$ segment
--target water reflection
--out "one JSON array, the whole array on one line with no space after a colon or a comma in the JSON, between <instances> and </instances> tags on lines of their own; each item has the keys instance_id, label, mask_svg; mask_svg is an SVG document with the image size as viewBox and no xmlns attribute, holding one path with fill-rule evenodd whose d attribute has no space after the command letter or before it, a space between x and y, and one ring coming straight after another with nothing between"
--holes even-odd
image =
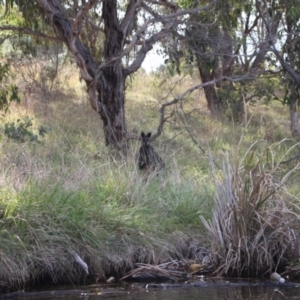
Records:
<instances>
[{"instance_id":1,"label":"water reflection","mask_svg":"<svg viewBox=\"0 0 300 300\"><path fill-rule=\"evenodd\" d=\"M212 285L208 287L191 287L179 288L178 286L173 288L169 286L167 289L154 288L148 289L144 285L138 284L132 284L130 285L115 286L109 288L100 286L81 288L81 290L67 289L63 286L61 290L58 289L50 291L32 291L21 296L20 298L25 299L37 300L38 299L47 299L51 300L63 298L67 300L76 299L97 300L102 299L113 299L118 300L125 299L140 300L138 299L149 300L194 300L232 300L257 299L261 300L280 299L300 299L300 287L290 286L284 284L277 286L263 286L259 284L246 286L233 286L235 285L226 286ZM0 296L0 300L8 299L4 296ZM9 298L13 300L18 298Z\"/></svg>"},{"instance_id":2,"label":"water reflection","mask_svg":"<svg viewBox=\"0 0 300 300\"><path fill-rule=\"evenodd\" d=\"M248 287L244 286L242 287L222 287L212 288L214 287L204 288L194 287L182 289L153 290L147 290L120 295L105 295L100 298L105 299L129 299L136 300L140 299L147 300L151 300L155 299L160 300L232 300L252 300L289 299L299 299L300 293L299 288L269 288L258 286L252 287L254 286ZM93 300L99 299L99 296L91 296L86 299Z\"/></svg>"}]
</instances>

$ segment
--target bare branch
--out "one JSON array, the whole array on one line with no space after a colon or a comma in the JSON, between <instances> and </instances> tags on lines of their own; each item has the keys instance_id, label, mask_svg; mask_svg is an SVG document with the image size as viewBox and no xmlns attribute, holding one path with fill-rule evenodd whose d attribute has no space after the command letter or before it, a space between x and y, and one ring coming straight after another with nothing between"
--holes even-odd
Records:
<instances>
[{"instance_id":1,"label":"bare branch","mask_svg":"<svg viewBox=\"0 0 300 300\"><path fill-rule=\"evenodd\" d=\"M132 39L129 45L123 51L116 55L115 56L103 61L98 67L98 71L108 66L113 65L115 61L119 60L123 57L129 54L135 45L136 46L140 38L140 35L146 30L149 25L155 21L155 19L151 19L146 22L143 25L136 33ZM162 30L161 31L144 42L142 47L138 53L143 53L137 56L139 57L139 58L137 63L133 62L130 67L126 68L125 70L125 74L128 75L135 71L140 66L144 59L147 53L152 47L155 42L166 34L169 28Z\"/></svg>"},{"instance_id":2,"label":"bare branch","mask_svg":"<svg viewBox=\"0 0 300 300\"><path fill-rule=\"evenodd\" d=\"M157 33L152 35L149 39L145 40L145 41L140 49L137 53L136 59L134 60L132 64L125 69L125 74L128 75L133 73L140 67L146 56L146 55L152 48L155 43L160 40L169 33L171 28L178 22L177 18L189 14L193 14L200 11L205 10L212 6L216 1L211 1L207 6L199 8L188 10L181 10L171 14L164 16L162 16L153 11L152 9L143 3L142 5L144 9L145 9L155 17L149 20L137 31L130 44L123 52L124 52L123 56L129 53L131 50L137 43L141 34L146 31L149 25L154 23L159 22L163 23L164 25L163 29Z\"/></svg>"},{"instance_id":3,"label":"bare branch","mask_svg":"<svg viewBox=\"0 0 300 300\"><path fill-rule=\"evenodd\" d=\"M190 137L194 143L203 153L204 154L206 154L205 150L200 146L196 139L193 135L189 128L189 127L186 120L186 114L184 110L183 104L181 101L180 106L180 107L182 114L178 113L179 117L183 124Z\"/></svg>"},{"instance_id":4,"label":"bare branch","mask_svg":"<svg viewBox=\"0 0 300 300\"><path fill-rule=\"evenodd\" d=\"M140 49L137 53L136 59L133 62L133 63L124 70L125 75L128 75L134 73L141 65L145 58L147 53L151 50L154 44L159 40L160 40L169 33L170 28L168 27L155 34L150 38L145 41Z\"/></svg>"},{"instance_id":5,"label":"bare branch","mask_svg":"<svg viewBox=\"0 0 300 300\"><path fill-rule=\"evenodd\" d=\"M141 6L141 0L131 0L129 4L128 5L126 13L121 23L121 27L124 35L126 37L130 34L133 28L134 18L135 20L134 16L135 16L137 11Z\"/></svg>"},{"instance_id":6,"label":"bare branch","mask_svg":"<svg viewBox=\"0 0 300 300\"><path fill-rule=\"evenodd\" d=\"M179 116L185 128L185 129L189 135L191 139L194 143L202 152L205 155L209 158L210 158L210 152L208 155L204 149L198 142L194 136L189 128L189 127L186 121L186 114L184 110L183 105L180 105L181 106L181 110L183 114L183 116L179 114ZM212 161L221 171L222 169L216 161L212 158ZM182 104L182 102L180 103Z\"/></svg>"},{"instance_id":7,"label":"bare branch","mask_svg":"<svg viewBox=\"0 0 300 300\"><path fill-rule=\"evenodd\" d=\"M2 38L0 38L0 45L4 43L7 39L9 39L14 36L15 36L15 32L14 34L12 34L5 36Z\"/></svg>"},{"instance_id":8,"label":"bare branch","mask_svg":"<svg viewBox=\"0 0 300 300\"><path fill-rule=\"evenodd\" d=\"M90 0L87 4L80 9L72 25L72 32L78 36L79 32L78 31L78 26L79 24L86 15L91 8L97 3L97 0Z\"/></svg>"},{"instance_id":9,"label":"bare branch","mask_svg":"<svg viewBox=\"0 0 300 300\"><path fill-rule=\"evenodd\" d=\"M221 81L237 82L241 81L250 80L253 74L249 73L241 76L230 77L226 76L222 76L216 79L203 83L194 86L188 89L183 93L177 97L172 100L162 104L160 110L160 119L159 124L157 128L157 132L156 133L152 135L152 140L156 139L162 132L163 126L165 122L165 109L170 106L178 103L181 101L194 91L198 89L200 89L206 86L215 84Z\"/></svg>"},{"instance_id":10,"label":"bare branch","mask_svg":"<svg viewBox=\"0 0 300 300\"><path fill-rule=\"evenodd\" d=\"M171 9L177 11L175 10L179 9L179 6L174 3L170 2L166 0L157 1L155 0L146 0L146 2L157 5L161 6L165 6Z\"/></svg>"},{"instance_id":11,"label":"bare branch","mask_svg":"<svg viewBox=\"0 0 300 300\"><path fill-rule=\"evenodd\" d=\"M253 69L257 68L259 65L264 59L267 53L271 50L270 47L270 43L273 43L274 41L273 37L277 31L280 21L282 15L281 11L275 13L275 14L272 20L269 19L268 22L266 19L259 6L260 5L256 5L260 17L263 21L265 24L268 33L266 36L265 40L260 43L258 47L261 50L258 55L256 55L251 67Z\"/></svg>"},{"instance_id":12,"label":"bare branch","mask_svg":"<svg viewBox=\"0 0 300 300\"><path fill-rule=\"evenodd\" d=\"M57 42L63 42L63 39L58 37L50 36L43 34L44 33L34 31L28 28L15 26L0 26L0 32L1 30L6 31L13 31L30 35L41 38Z\"/></svg>"},{"instance_id":13,"label":"bare branch","mask_svg":"<svg viewBox=\"0 0 300 300\"><path fill-rule=\"evenodd\" d=\"M58 0L37 0L38 3L43 10L47 15L52 22L55 29L60 38L68 47L76 59L78 65L80 69L82 78L88 82L92 81L96 72L97 67L98 63L94 61L89 51L73 33L71 24L64 12Z\"/></svg>"},{"instance_id":14,"label":"bare branch","mask_svg":"<svg viewBox=\"0 0 300 300\"><path fill-rule=\"evenodd\" d=\"M298 154L285 161L281 161L280 164L285 164L289 163L294 160L300 158L300 154Z\"/></svg>"},{"instance_id":15,"label":"bare branch","mask_svg":"<svg viewBox=\"0 0 300 300\"><path fill-rule=\"evenodd\" d=\"M300 76L289 64L285 62L283 57L280 54L276 47L276 41L274 40L273 33L271 30L270 22L267 19L261 9L259 4L260 4L258 0L256 0L256 6L266 27L268 34L268 42L270 46L270 49L275 55L279 61L283 69L286 70L293 79L298 86L300 86ZM264 3L267 8L267 4L264 0Z\"/></svg>"},{"instance_id":16,"label":"bare branch","mask_svg":"<svg viewBox=\"0 0 300 300\"><path fill-rule=\"evenodd\" d=\"M177 19L175 18L187 15L192 15L198 13L198 12L207 10L213 6L215 5L218 0L211 0L210 3L204 6L191 9L187 10L184 10L180 9L173 13L166 15L163 16L159 15L156 13L153 15L157 20L155 21L164 21L172 19ZM159 19L158 17L159 16Z\"/></svg>"},{"instance_id":17,"label":"bare branch","mask_svg":"<svg viewBox=\"0 0 300 300\"><path fill-rule=\"evenodd\" d=\"M260 18L260 16L256 16L251 26L249 28L250 14L248 14L247 17L244 33L243 31L243 37L246 38L253 30L257 25L258 21ZM226 68L223 73L226 74L231 70L232 70L234 63L234 61L239 52L242 45L243 44L238 44L234 53L229 60Z\"/></svg>"},{"instance_id":18,"label":"bare branch","mask_svg":"<svg viewBox=\"0 0 300 300\"><path fill-rule=\"evenodd\" d=\"M112 65L118 60L122 59L124 56L128 55L133 48L139 41L141 36L148 28L152 24L159 22L165 24L162 30L155 34L150 38L143 43L143 45L139 51L137 57L133 63L129 67L125 69L125 75L128 75L134 72L139 68L143 61L147 53L151 50L153 45L160 39L164 37L173 26L178 22L176 18L182 16L191 14L196 13L203 10L207 10L209 8L214 5L217 0L213 0L206 6L189 10L181 10L175 13L170 14L165 16L160 16L160 15L146 21L135 34L127 48L110 58L105 60L100 64L98 68L98 72L104 68Z\"/></svg>"},{"instance_id":19,"label":"bare branch","mask_svg":"<svg viewBox=\"0 0 300 300\"><path fill-rule=\"evenodd\" d=\"M158 19L162 19L162 16L160 15L147 5L144 3L142 3L142 6L145 10L146 11L155 18Z\"/></svg>"}]
</instances>

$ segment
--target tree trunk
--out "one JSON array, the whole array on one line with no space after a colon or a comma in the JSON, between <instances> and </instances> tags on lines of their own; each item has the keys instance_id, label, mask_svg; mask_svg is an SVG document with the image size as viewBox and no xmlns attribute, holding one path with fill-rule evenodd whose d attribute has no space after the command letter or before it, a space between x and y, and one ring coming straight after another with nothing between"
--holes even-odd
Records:
<instances>
[{"instance_id":1,"label":"tree trunk","mask_svg":"<svg viewBox=\"0 0 300 300\"><path fill-rule=\"evenodd\" d=\"M291 99L289 106L290 110L291 128L292 135L293 137L298 139L300 137L298 125L298 119L297 106L296 101L292 100Z\"/></svg>"},{"instance_id":2,"label":"tree trunk","mask_svg":"<svg viewBox=\"0 0 300 300\"><path fill-rule=\"evenodd\" d=\"M204 91L206 97L208 108L212 114L213 115L219 117L222 115L222 102L221 100L218 96L214 85L208 85L203 87ZM213 75L209 74L211 73L204 68L206 67L201 67L199 63L198 64L198 68L202 83L205 83L215 79Z\"/></svg>"},{"instance_id":3,"label":"tree trunk","mask_svg":"<svg viewBox=\"0 0 300 300\"><path fill-rule=\"evenodd\" d=\"M122 66L116 66L104 69L100 77L100 82L98 82L100 98L98 101L101 103L101 110L99 110L99 113L103 122L103 126L105 138L106 145L110 145L112 144L118 147L122 146L121 144L126 134L124 103L125 79Z\"/></svg>"},{"instance_id":4,"label":"tree trunk","mask_svg":"<svg viewBox=\"0 0 300 300\"><path fill-rule=\"evenodd\" d=\"M51 21L57 34L67 46L74 56L80 69L82 79L86 81L90 104L99 114L103 122L105 141L107 145L111 145L120 149L126 133L124 103L125 85L125 75L122 64L121 58L111 61L99 71L99 64L92 56L90 52L82 43L78 38L79 32L78 26L80 22L80 14L76 17L72 25L66 16L58 0L36 0ZM121 52L125 40L124 35L120 27L117 12L117 0L103 0L103 17L105 24L105 44L103 61L108 61ZM96 0L92 0L83 8L87 11L93 5Z\"/></svg>"},{"instance_id":5,"label":"tree trunk","mask_svg":"<svg viewBox=\"0 0 300 300\"><path fill-rule=\"evenodd\" d=\"M112 66L108 66L104 68L100 75L100 82L98 82L98 92L102 108L100 111L100 115L103 122L106 145L115 144L119 146L126 134L124 102L125 86L125 75L123 69L121 58L116 60ZM117 13L117 0L103 0L103 17L105 25L104 33L105 31L104 60L112 58L118 55L122 51L124 44L124 38L122 30L119 24Z\"/></svg>"},{"instance_id":6,"label":"tree trunk","mask_svg":"<svg viewBox=\"0 0 300 300\"><path fill-rule=\"evenodd\" d=\"M126 77L135 72L141 65L148 51L150 51L155 43L168 35L171 29L177 22L178 15L183 15L184 11L168 13L166 22L157 17L157 13L142 0L131 0L125 1L126 12L118 15L118 0L96 0L82 1L76 16L70 21L66 15L60 0L35 0L39 5L52 24L58 40L61 40L68 48L75 58L81 73L81 78L86 82L89 101L91 105L99 114L103 122L105 140L107 145L111 145L117 148L123 148L123 144L126 140L127 133L125 119L125 109L124 105L125 93L125 81ZM105 38L103 56L94 59L90 51L79 39L81 23L84 19L89 22L88 13L91 8L101 2L101 5L95 9L102 9L102 19L104 22L104 32ZM137 13L143 8L150 16L140 28L136 28ZM127 66L122 66L122 58L131 54L139 43L138 51L135 54L134 60ZM163 1L158 3L164 8L168 7L172 12L175 8L167 2ZM160 23L158 31L151 29L158 21Z\"/></svg>"}]
</instances>

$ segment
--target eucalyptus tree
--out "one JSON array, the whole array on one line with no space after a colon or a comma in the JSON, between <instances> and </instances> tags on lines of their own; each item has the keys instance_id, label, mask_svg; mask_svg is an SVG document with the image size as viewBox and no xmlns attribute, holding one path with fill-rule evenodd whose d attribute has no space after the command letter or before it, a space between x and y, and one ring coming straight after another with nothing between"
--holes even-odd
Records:
<instances>
[{"instance_id":1,"label":"eucalyptus tree","mask_svg":"<svg viewBox=\"0 0 300 300\"><path fill-rule=\"evenodd\" d=\"M269 48L266 29L263 25L262 19L253 0L243 1L230 1L224 0L217 3L214 7L214 11L201 11L197 14L192 15L187 22L185 34L176 33L176 38L184 41L184 51L180 50L181 55L176 56L181 59L184 52L186 61L191 65L195 61L198 69L209 109L213 115L219 116L223 114L225 107L229 108L232 117L243 113L245 103L261 97L266 92L266 88L261 88L264 83L269 83L261 77L267 72L265 61L270 58L267 56ZM270 18L270 31L276 33L278 29L281 18L280 11L276 11ZM199 6L199 1L191 0L186 0L183 5L194 7ZM268 89L272 89L269 84ZM200 1L200 4L205 1Z\"/></svg>"},{"instance_id":2,"label":"eucalyptus tree","mask_svg":"<svg viewBox=\"0 0 300 300\"><path fill-rule=\"evenodd\" d=\"M114 0L37 0L33 1L21 0L5 0L7 7L16 4L23 13L27 27L19 28L8 27L2 29L18 30L26 34L30 34L64 43L73 55L80 70L81 77L86 83L89 101L93 109L98 112L102 120L106 144L121 148L128 136L125 117L125 78L137 71L148 53L156 42L165 38L171 30L183 22L185 16L208 8L213 5L215 1L197 8L184 10L177 5L177 1L137 0L120 1ZM43 32L37 32L39 20L48 30ZM52 27L51 32L47 26ZM98 35L102 38L97 39Z\"/></svg>"},{"instance_id":3,"label":"eucalyptus tree","mask_svg":"<svg viewBox=\"0 0 300 300\"><path fill-rule=\"evenodd\" d=\"M239 105L238 111L242 111L243 103L255 99L276 99L289 106L290 110L291 132L294 137L300 138L300 133L298 124L299 118L298 109L300 102L300 96L299 92L300 82L300 2L296 0L275 0L228 1L224 0L214 7L216 12L214 15L209 15L205 11L191 17L190 35L187 34L189 48L196 58L202 82L213 83L204 89L210 110L214 113L219 113L226 100L232 101L235 96ZM203 19L200 24L193 22L196 17ZM239 81L240 85L232 84L234 78ZM282 89L286 90L283 98L279 93ZM206 17L208 26L203 26ZM275 87L274 82L281 83ZM241 80L236 79L242 75Z\"/></svg>"},{"instance_id":4,"label":"eucalyptus tree","mask_svg":"<svg viewBox=\"0 0 300 300\"><path fill-rule=\"evenodd\" d=\"M300 2L296 0L289 0L285 1L281 0L275 1L269 1L265 0L261 1L256 0L256 7L265 27L267 45L264 49L275 56L276 63L275 67L278 68L280 66L282 72L281 81L282 84L285 89L285 95L283 99L283 103L289 105L290 110L291 130L293 136L300 139L300 134L298 124L299 116L297 111L300 103L300 96L299 92L300 86L300 8ZM278 26L276 31L272 30L272 19L274 15L280 16L280 26Z\"/></svg>"}]
</instances>

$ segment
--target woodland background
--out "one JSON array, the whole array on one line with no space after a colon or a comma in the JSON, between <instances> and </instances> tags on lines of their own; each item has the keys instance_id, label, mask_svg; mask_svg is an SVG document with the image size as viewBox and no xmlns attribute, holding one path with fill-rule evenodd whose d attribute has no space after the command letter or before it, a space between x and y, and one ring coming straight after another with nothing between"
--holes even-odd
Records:
<instances>
[{"instance_id":1,"label":"woodland background","mask_svg":"<svg viewBox=\"0 0 300 300\"><path fill-rule=\"evenodd\" d=\"M283 270L297 278L299 271L299 133L298 122L299 84L299 29L300 7L298 1L181 1L117 1L113 0L93 1L20 1L2 1L0 96L1 120L0 167L0 288L20 288L33 283L48 280L55 282L78 282L86 278L85 272L74 260L73 252L77 253L89 265L89 279L104 281L112 275L119 278L139 262L153 264L174 260L200 263L204 274L257 276L276 270ZM166 163L167 171L165 175L145 182L136 166L135 158L140 145L139 136L141 131L154 132L153 146ZM148 74L140 65L154 44L166 62Z\"/></svg>"}]
</instances>

